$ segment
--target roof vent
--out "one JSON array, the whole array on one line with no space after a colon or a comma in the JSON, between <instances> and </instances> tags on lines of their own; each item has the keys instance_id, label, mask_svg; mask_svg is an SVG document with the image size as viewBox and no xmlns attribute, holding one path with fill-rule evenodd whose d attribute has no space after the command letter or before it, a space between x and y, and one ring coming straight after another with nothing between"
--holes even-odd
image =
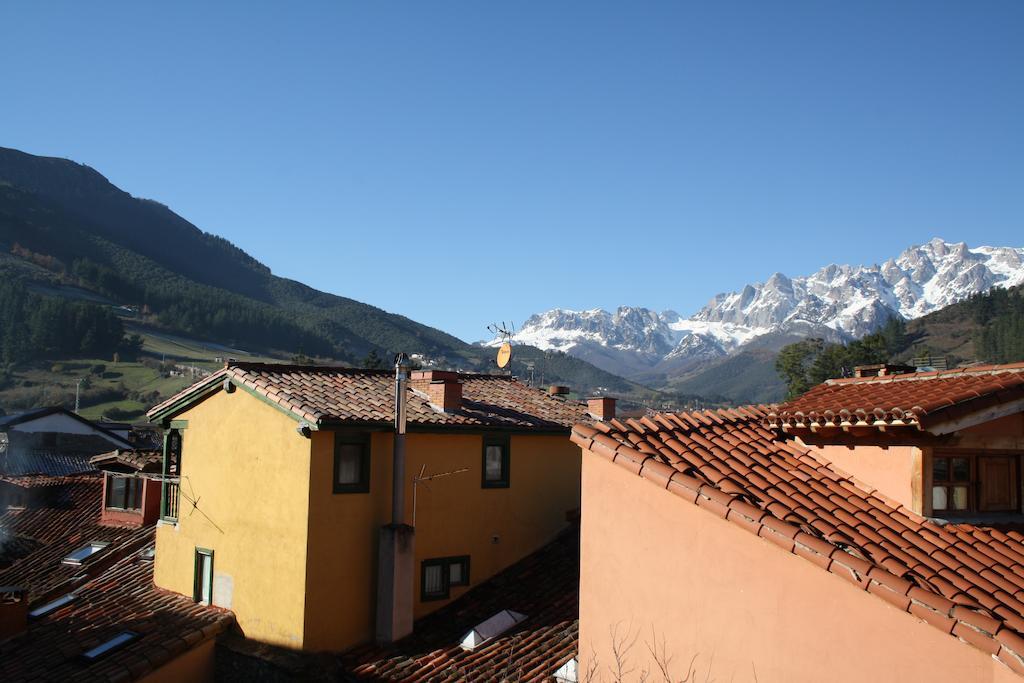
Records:
<instances>
[{"instance_id":1,"label":"roof vent","mask_svg":"<svg viewBox=\"0 0 1024 683\"><path fill-rule=\"evenodd\" d=\"M464 637L460 644L462 650L472 651L484 643L501 635L527 618L526 615L510 610L503 610L479 624Z\"/></svg>"},{"instance_id":2,"label":"roof vent","mask_svg":"<svg viewBox=\"0 0 1024 683\"><path fill-rule=\"evenodd\" d=\"M578 661L575 657L566 662L554 672L554 676L556 683L577 683L578 679Z\"/></svg>"},{"instance_id":3,"label":"roof vent","mask_svg":"<svg viewBox=\"0 0 1024 683\"><path fill-rule=\"evenodd\" d=\"M565 396L570 393L570 389L568 386L560 385L551 385L548 390L548 393L553 396Z\"/></svg>"}]
</instances>

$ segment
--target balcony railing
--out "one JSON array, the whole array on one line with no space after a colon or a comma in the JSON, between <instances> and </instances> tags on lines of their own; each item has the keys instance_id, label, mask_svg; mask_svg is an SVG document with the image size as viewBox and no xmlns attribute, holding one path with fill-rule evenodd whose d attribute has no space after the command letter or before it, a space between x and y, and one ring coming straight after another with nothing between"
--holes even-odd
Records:
<instances>
[{"instance_id":1,"label":"balcony railing","mask_svg":"<svg viewBox=\"0 0 1024 683\"><path fill-rule=\"evenodd\" d=\"M176 521L178 517L179 503L179 484L175 481L164 481L163 486L163 503L162 518L166 520Z\"/></svg>"}]
</instances>

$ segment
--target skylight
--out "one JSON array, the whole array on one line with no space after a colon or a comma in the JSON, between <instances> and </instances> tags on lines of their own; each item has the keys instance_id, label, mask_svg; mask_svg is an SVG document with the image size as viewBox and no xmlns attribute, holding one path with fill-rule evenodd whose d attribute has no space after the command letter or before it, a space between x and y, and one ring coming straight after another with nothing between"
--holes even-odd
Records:
<instances>
[{"instance_id":1,"label":"skylight","mask_svg":"<svg viewBox=\"0 0 1024 683\"><path fill-rule=\"evenodd\" d=\"M122 631L112 638L89 650L82 654L83 658L89 661L94 661L107 654L139 638L141 635L133 631Z\"/></svg>"},{"instance_id":2,"label":"skylight","mask_svg":"<svg viewBox=\"0 0 1024 683\"><path fill-rule=\"evenodd\" d=\"M106 548L110 544L107 542L97 541L93 541L75 550L67 556L63 558L62 562L66 564L79 565L85 560Z\"/></svg>"},{"instance_id":3,"label":"skylight","mask_svg":"<svg viewBox=\"0 0 1024 683\"><path fill-rule=\"evenodd\" d=\"M30 617L35 618L43 616L52 612L76 599L77 595L73 593L69 593L64 595L34 609L28 612Z\"/></svg>"},{"instance_id":4,"label":"skylight","mask_svg":"<svg viewBox=\"0 0 1024 683\"><path fill-rule=\"evenodd\" d=\"M479 624L465 636L460 644L461 648L465 650L473 650L485 642L499 636L528 617L523 614L509 610L503 610Z\"/></svg>"},{"instance_id":5,"label":"skylight","mask_svg":"<svg viewBox=\"0 0 1024 683\"><path fill-rule=\"evenodd\" d=\"M578 679L578 662L576 658L572 658L556 670L554 676L556 683L577 683Z\"/></svg>"}]
</instances>

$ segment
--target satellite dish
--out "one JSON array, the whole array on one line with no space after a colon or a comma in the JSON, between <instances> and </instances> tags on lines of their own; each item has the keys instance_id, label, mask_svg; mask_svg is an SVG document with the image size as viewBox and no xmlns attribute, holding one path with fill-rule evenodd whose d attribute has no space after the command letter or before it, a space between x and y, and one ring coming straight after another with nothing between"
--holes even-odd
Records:
<instances>
[{"instance_id":1,"label":"satellite dish","mask_svg":"<svg viewBox=\"0 0 1024 683\"><path fill-rule=\"evenodd\" d=\"M506 342L501 345L498 351L496 361L499 368L506 368L510 363L512 356L512 347L510 343Z\"/></svg>"}]
</instances>

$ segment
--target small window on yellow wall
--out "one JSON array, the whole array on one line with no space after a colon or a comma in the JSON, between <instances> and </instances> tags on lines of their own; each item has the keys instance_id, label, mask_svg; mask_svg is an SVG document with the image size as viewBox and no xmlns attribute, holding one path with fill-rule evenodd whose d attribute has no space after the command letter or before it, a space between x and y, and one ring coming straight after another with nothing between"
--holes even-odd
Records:
<instances>
[{"instance_id":1,"label":"small window on yellow wall","mask_svg":"<svg viewBox=\"0 0 1024 683\"><path fill-rule=\"evenodd\" d=\"M369 434L335 433L333 493L365 493L369 491L371 458Z\"/></svg>"},{"instance_id":2,"label":"small window on yellow wall","mask_svg":"<svg viewBox=\"0 0 1024 683\"><path fill-rule=\"evenodd\" d=\"M454 586L469 586L469 556L458 556L456 557L440 558L424 560L421 566L421 600L426 601L447 599L450 595L450 588Z\"/></svg>"},{"instance_id":3,"label":"small window on yellow wall","mask_svg":"<svg viewBox=\"0 0 1024 683\"><path fill-rule=\"evenodd\" d=\"M505 436L484 436L483 441L482 472L482 488L508 488L510 484L510 471L509 438Z\"/></svg>"}]
</instances>

